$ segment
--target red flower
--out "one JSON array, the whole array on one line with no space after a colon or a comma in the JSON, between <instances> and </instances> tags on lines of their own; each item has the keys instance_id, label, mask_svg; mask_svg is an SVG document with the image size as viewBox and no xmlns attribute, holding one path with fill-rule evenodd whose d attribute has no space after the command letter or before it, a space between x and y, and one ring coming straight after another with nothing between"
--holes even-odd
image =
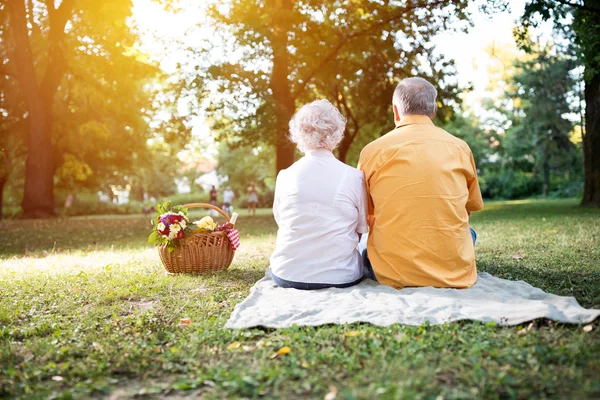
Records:
<instances>
[{"instance_id":1,"label":"red flower","mask_svg":"<svg viewBox=\"0 0 600 400\"><path fill-rule=\"evenodd\" d=\"M185 236L185 234L183 230L180 230L177 235L177 239L183 239Z\"/></svg>"}]
</instances>

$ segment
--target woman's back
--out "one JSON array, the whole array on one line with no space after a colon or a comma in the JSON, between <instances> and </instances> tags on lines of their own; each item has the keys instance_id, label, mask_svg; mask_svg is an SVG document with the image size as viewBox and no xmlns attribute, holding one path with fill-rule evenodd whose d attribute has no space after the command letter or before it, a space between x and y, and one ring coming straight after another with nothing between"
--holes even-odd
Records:
<instances>
[{"instance_id":1,"label":"woman's back","mask_svg":"<svg viewBox=\"0 0 600 400\"><path fill-rule=\"evenodd\" d=\"M356 248L358 241L358 233L367 233L366 212L366 193L361 172L338 161L329 150L320 149L308 152L306 156L286 170L280 172L277 180L274 209L274 215L279 227L276 249L271 258L271 272L279 278L290 281L311 283L342 284L358 280L362 275L360 256Z\"/></svg>"}]
</instances>

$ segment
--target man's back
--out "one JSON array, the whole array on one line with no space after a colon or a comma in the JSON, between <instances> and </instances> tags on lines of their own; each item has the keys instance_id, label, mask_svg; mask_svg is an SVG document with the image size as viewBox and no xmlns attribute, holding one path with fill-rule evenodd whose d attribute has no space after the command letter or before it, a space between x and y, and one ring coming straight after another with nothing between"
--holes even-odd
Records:
<instances>
[{"instance_id":1,"label":"man's back","mask_svg":"<svg viewBox=\"0 0 600 400\"><path fill-rule=\"evenodd\" d=\"M474 162L468 145L461 140L434 126L429 117L421 115L410 115L402 118L396 129L365 147L360 157L360 168L365 174L369 195L369 214L374 216L368 240L368 255L378 281L397 288L407 286L470 287L476 280L476 270L473 244L470 232L468 211L477 211L483 208Z\"/></svg>"}]
</instances>

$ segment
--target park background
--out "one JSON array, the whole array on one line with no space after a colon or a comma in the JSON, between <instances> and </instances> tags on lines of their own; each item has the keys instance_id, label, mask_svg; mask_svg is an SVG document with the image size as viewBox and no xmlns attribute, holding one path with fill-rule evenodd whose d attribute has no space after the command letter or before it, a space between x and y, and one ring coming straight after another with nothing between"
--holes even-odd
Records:
<instances>
[{"instance_id":1,"label":"park background","mask_svg":"<svg viewBox=\"0 0 600 400\"><path fill-rule=\"evenodd\" d=\"M457 1L419 2L301 2L202 2L137 0L133 2L56 2L56 11L49 12L46 3L33 0L2 6L2 63L0 183L2 214L8 217L121 213L135 213L167 197L178 203L207 200L210 185L231 185L237 195L237 205L244 207L249 182L256 181L263 207L271 207L276 173L300 156L287 138L287 124L297 107L318 98L329 98L348 119L345 135L335 156L354 167L363 146L392 129L391 94L400 78L417 75L427 78L439 89L439 111L435 123L468 142L475 156L484 199L518 199L536 196L581 198L586 205L600 205L598 153L599 73L597 25L598 10L586 3L550 2ZM71 193L77 199L67 211L63 205Z\"/></svg>"},{"instance_id":2,"label":"park background","mask_svg":"<svg viewBox=\"0 0 600 400\"><path fill-rule=\"evenodd\" d=\"M466 141L474 152L486 207L470 219L478 234L477 269L505 279L522 280L551 293L574 297L586 308L600 308L600 9L595 0L462 1L456 0L340 1L245 0L209 1L177 0L0 0L0 202L3 218L0 230L0 398L182 398L380 398L384 399L477 398L600 398L600 337L596 325L569 326L541 320L513 328L473 322L418 327L354 325L232 331L222 328L233 308L263 275L274 247L277 228L270 210L276 173L301 156L287 140L287 123L298 107L317 98L329 98L349 120L337 157L354 167L363 146L394 128L390 104L396 82L407 76L424 76L439 89L439 112L434 123ZM152 226L142 210L168 198L175 204L206 201L211 184L235 189L242 245L228 271L198 276L167 276L155 250L146 242ZM257 182L262 209L253 217L243 211L250 181Z\"/></svg>"}]
</instances>

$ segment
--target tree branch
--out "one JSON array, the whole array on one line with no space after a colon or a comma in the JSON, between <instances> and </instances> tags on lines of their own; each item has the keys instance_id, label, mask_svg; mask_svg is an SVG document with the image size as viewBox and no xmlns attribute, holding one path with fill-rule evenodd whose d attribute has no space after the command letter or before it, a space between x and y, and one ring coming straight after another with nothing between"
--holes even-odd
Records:
<instances>
[{"instance_id":1,"label":"tree branch","mask_svg":"<svg viewBox=\"0 0 600 400\"><path fill-rule=\"evenodd\" d=\"M61 4L57 10L56 8L57 14L57 19L58 17L57 25L61 27L63 32L65 25L71 15L75 5L75 0L63 0Z\"/></svg>"},{"instance_id":2,"label":"tree branch","mask_svg":"<svg viewBox=\"0 0 600 400\"><path fill-rule=\"evenodd\" d=\"M340 41L312 72L308 74L307 78L303 80L302 84L298 87L293 96L296 100L305 91L307 86L321 69L335 57L341 49L343 47L354 38L360 37L370 33L375 29L382 27L392 22L405 16L406 13L423 7L433 8L450 2L447 0L440 0L429 4L426 2L419 2L412 6L403 7L400 12L382 21L380 21L368 27L346 36L341 33L337 36L343 37Z\"/></svg>"},{"instance_id":3,"label":"tree branch","mask_svg":"<svg viewBox=\"0 0 600 400\"><path fill-rule=\"evenodd\" d=\"M23 1L14 1L7 4L8 10L10 14L10 24L15 44L14 49L14 61L21 86L25 103L30 111L36 101L39 94L30 42L28 33L25 7Z\"/></svg>"},{"instance_id":4,"label":"tree branch","mask_svg":"<svg viewBox=\"0 0 600 400\"><path fill-rule=\"evenodd\" d=\"M55 9L49 5L49 16L50 28L48 38L48 64L43 78L41 82L41 92L43 97L46 102L51 102L63 76L66 68L66 53L64 39L65 31L64 33L65 26L74 9L75 0L63 0L59 8ZM50 12L51 7L53 11Z\"/></svg>"},{"instance_id":5,"label":"tree branch","mask_svg":"<svg viewBox=\"0 0 600 400\"><path fill-rule=\"evenodd\" d=\"M340 90L339 95L341 97L340 102L354 126L354 130L352 135L350 138L350 143L352 143L357 135L357 134L359 130L359 124L356 118L348 105L345 97L342 91L341 92Z\"/></svg>"}]
</instances>

